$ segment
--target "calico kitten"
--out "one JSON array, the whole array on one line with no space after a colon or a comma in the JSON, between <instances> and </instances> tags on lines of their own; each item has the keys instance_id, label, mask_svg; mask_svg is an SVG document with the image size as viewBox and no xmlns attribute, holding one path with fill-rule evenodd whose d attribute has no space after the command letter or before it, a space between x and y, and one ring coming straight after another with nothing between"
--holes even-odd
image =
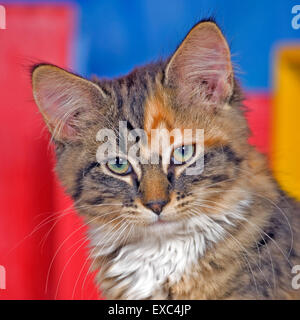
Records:
<instances>
[{"instance_id":1,"label":"calico kitten","mask_svg":"<svg viewBox=\"0 0 300 320\"><path fill-rule=\"evenodd\" d=\"M57 172L68 193L73 197L76 208L89 225L93 266L98 269L97 282L104 295L110 299L287 299L300 297L300 291L292 288L292 267L300 262L299 230L300 226L299 207L280 190L269 171L264 157L248 144L249 130L243 113L242 94L234 75L228 45L218 26L212 21L202 21L193 27L170 59L135 69L129 75L111 80L87 80L52 65L36 65L32 74L34 98L52 134L57 152ZM103 153L100 161L96 158L97 150L104 142L96 138L100 129L107 128L119 133L119 121L126 121L127 130L142 128L150 139L146 144L142 141L142 158L148 160L151 156L149 147L152 129L204 129L204 155L196 152L198 144L191 137L183 146L175 139L171 139L172 149L158 149L160 161L164 155L170 158L169 164L137 161L128 155L113 154L109 159ZM197 174L187 175L186 170L193 167L202 155L205 169ZM122 137L118 136L117 144L121 144Z\"/></svg>"}]
</instances>

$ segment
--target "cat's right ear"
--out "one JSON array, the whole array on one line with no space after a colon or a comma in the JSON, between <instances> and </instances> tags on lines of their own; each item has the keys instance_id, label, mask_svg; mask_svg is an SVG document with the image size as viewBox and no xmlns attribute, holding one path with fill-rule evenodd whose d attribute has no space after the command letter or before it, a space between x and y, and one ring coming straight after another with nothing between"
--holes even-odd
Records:
<instances>
[{"instance_id":1,"label":"cat's right ear","mask_svg":"<svg viewBox=\"0 0 300 320\"><path fill-rule=\"evenodd\" d=\"M46 65L42 64L34 67L32 73L32 77L33 95L35 100L54 139L61 142L68 141L76 141L80 136L80 131L83 124L93 119L93 114L97 108L97 104L100 104L102 100L106 98L104 93L101 88L92 82L52 65Z\"/></svg>"},{"instance_id":2,"label":"cat's right ear","mask_svg":"<svg viewBox=\"0 0 300 320\"><path fill-rule=\"evenodd\" d=\"M180 98L188 105L191 98L204 104L217 105L229 99L233 91L233 70L231 62L230 51L226 40L218 26L213 21L203 21L193 27L169 61L165 71L165 80L167 84L176 87Z\"/></svg>"}]
</instances>

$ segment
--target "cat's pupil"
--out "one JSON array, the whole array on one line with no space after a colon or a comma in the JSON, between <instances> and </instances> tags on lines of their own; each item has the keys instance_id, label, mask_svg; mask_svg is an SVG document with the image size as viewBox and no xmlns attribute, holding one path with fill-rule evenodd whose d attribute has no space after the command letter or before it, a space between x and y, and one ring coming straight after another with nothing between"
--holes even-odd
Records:
<instances>
[{"instance_id":1,"label":"cat's pupil","mask_svg":"<svg viewBox=\"0 0 300 320\"><path fill-rule=\"evenodd\" d=\"M116 158L115 159L115 166L119 168L123 166L125 163L126 165L126 160L122 159L118 157Z\"/></svg>"}]
</instances>

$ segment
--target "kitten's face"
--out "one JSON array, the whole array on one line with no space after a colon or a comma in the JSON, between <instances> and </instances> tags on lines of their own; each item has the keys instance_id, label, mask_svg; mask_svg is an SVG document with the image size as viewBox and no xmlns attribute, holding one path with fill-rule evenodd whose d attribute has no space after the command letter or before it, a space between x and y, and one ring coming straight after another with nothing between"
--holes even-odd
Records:
<instances>
[{"instance_id":1,"label":"kitten's face","mask_svg":"<svg viewBox=\"0 0 300 320\"><path fill-rule=\"evenodd\" d=\"M73 197L78 211L84 215L96 233L110 234L112 242L151 233L159 237L187 231L195 225L204 229L215 219L226 222L226 215L232 214L245 195L240 192L243 173L242 166L247 153L247 128L241 111L238 107L237 87L234 82L228 46L217 26L209 21L195 26L168 63L159 63L140 68L125 77L111 81L105 80L92 83L56 67L47 65L38 66L33 73L34 96L56 142L58 159L57 169L62 182ZM138 158L121 149L108 155L98 150L106 141L99 140L99 129L109 129L116 134L116 143L118 147L122 145L123 137L119 132L120 121L125 122L128 130L142 129L148 141L140 139ZM154 129L178 130L179 135L168 140L168 147L153 149L159 140L153 134ZM187 174L187 170L194 168L203 161L204 169L192 174ZM196 129L203 130L203 140L196 140ZM191 129L182 142L184 129ZM128 141L129 148L138 141Z\"/></svg>"}]
</instances>

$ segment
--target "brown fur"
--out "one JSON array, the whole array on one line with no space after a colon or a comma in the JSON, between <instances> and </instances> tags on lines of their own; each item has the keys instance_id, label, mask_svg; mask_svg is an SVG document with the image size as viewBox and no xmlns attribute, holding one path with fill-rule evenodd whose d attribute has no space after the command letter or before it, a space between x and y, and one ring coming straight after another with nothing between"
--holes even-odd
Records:
<instances>
[{"instance_id":1,"label":"brown fur","mask_svg":"<svg viewBox=\"0 0 300 320\"><path fill-rule=\"evenodd\" d=\"M152 168L148 168L148 169L145 173L140 186L141 191L142 195L142 202L146 204L147 203L159 200L166 201L168 201L169 196L168 191L168 187L169 183L167 179L163 173L158 169L156 167L152 166Z\"/></svg>"}]
</instances>

